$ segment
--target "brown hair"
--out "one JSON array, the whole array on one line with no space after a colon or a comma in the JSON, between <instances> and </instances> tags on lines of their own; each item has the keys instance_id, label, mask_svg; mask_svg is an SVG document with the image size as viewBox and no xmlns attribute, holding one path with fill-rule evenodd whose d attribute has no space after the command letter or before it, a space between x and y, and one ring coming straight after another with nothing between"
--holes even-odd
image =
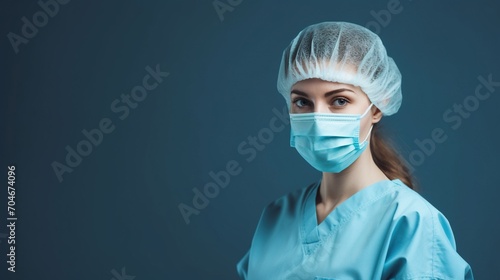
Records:
<instances>
[{"instance_id":1,"label":"brown hair","mask_svg":"<svg viewBox=\"0 0 500 280\"><path fill-rule=\"evenodd\" d=\"M370 143L371 152L375 163L390 180L399 179L410 188L416 190L417 188L415 180L412 176L406 163L398 153L391 142L384 138L380 130L380 123L375 123L372 129Z\"/></svg>"}]
</instances>

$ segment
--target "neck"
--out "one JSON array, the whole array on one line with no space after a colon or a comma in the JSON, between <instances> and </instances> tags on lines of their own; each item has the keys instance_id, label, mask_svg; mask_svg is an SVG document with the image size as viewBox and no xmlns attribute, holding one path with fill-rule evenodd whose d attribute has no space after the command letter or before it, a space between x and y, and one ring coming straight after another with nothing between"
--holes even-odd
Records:
<instances>
[{"instance_id":1,"label":"neck","mask_svg":"<svg viewBox=\"0 0 500 280\"><path fill-rule=\"evenodd\" d=\"M317 202L322 204L326 208L334 208L339 204L360 190L370 185L382 180L388 180L387 176L381 171L375 163L372 157L369 145L356 161L340 173L333 173L323 172L322 179L319 191L319 197L317 197Z\"/></svg>"}]
</instances>

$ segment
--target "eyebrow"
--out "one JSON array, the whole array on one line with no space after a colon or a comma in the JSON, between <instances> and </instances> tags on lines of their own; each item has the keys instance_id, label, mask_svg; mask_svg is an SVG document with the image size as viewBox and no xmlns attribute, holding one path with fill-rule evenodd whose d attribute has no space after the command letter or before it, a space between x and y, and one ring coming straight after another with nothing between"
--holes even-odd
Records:
<instances>
[{"instance_id":1,"label":"eyebrow","mask_svg":"<svg viewBox=\"0 0 500 280\"><path fill-rule=\"evenodd\" d=\"M327 97L331 96L331 95L339 93L345 91L349 91L355 93L354 91L347 88L341 88L339 89L333 90L325 93L324 96ZM303 97L308 97L308 94L299 90L295 90L297 89L291 91L291 94L294 93L298 95L305 96Z\"/></svg>"}]
</instances>

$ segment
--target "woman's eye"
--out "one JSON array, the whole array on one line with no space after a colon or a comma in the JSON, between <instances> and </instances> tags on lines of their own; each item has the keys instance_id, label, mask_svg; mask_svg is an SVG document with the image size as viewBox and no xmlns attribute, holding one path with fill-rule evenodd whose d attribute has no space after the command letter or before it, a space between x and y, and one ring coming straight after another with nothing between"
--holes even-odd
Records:
<instances>
[{"instance_id":1,"label":"woman's eye","mask_svg":"<svg viewBox=\"0 0 500 280\"><path fill-rule=\"evenodd\" d=\"M309 105L309 101L306 100L301 98L297 98L299 99L295 99L293 102L297 107L301 108Z\"/></svg>"},{"instance_id":2,"label":"woman's eye","mask_svg":"<svg viewBox=\"0 0 500 280\"><path fill-rule=\"evenodd\" d=\"M347 99L343 98L337 98L339 99L335 99L333 103L334 106L342 107L346 105L347 105L348 101Z\"/></svg>"}]
</instances>

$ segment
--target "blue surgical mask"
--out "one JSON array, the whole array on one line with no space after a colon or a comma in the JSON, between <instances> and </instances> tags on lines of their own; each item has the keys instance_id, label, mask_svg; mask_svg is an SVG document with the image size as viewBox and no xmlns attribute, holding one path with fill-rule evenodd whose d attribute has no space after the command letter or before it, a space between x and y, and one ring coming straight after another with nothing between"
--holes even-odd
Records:
<instances>
[{"instance_id":1,"label":"blue surgical mask","mask_svg":"<svg viewBox=\"0 0 500 280\"><path fill-rule=\"evenodd\" d=\"M308 163L319 171L326 172L339 173L353 163L361 154L365 149L368 143L368 139L371 132L372 126L364 140L360 142L360 126L361 120L368 112L373 105L372 103L363 114L312 113L308 113L290 114L291 134L290 145L296 148L299 153Z\"/></svg>"}]
</instances>

